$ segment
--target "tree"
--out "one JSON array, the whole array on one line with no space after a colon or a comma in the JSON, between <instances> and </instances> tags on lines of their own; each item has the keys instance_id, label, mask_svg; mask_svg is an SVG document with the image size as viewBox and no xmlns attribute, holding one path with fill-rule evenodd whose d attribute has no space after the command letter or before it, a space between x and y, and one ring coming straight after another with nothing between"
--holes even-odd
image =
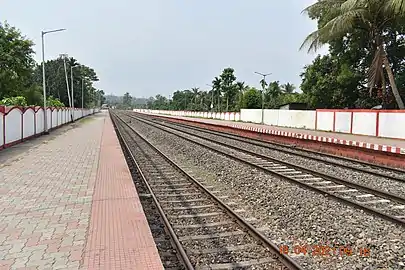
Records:
<instances>
[{"instance_id":1,"label":"tree","mask_svg":"<svg viewBox=\"0 0 405 270\"><path fill-rule=\"evenodd\" d=\"M191 88L192 93L193 91L193 96L192 103L196 104L198 100L198 98L201 92L200 92L198 87L193 87L195 88Z\"/></svg>"},{"instance_id":2,"label":"tree","mask_svg":"<svg viewBox=\"0 0 405 270\"><path fill-rule=\"evenodd\" d=\"M372 90L381 88L386 92L386 83L384 69L388 76L389 83L396 101L399 108L404 109L404 104L394 78L394 74L387 54L386 47L388 40L386 33L394 28L403 21L403 1L397 0L320 0L304 10L311 16L315 17L320 14L322 18L319 22L318 29L309 35L302 44L301 49L307 45L310 51L315 51L324 44L340 39L347 38L357 32L361 32L367 40L368 45L365 49L369 54L373 55L367 74L368 87Z\"/></svg>"},{"instance_id":3,"label":"tree","mask_svg":"<svg viewBox=\"0 0 405 270\"><path fill-rule=\"evenodd\" d=\"M236 82L236 88L238 92L238 108L241 108L242 106L243 92L244 94L245 89L246 85L245 87L245 82L241 82L240 81Z\"/></svg>"},{"instance_id":4,"label":"tree","mask_svg":"<svg viewBox=\"0 0 405 270\"><path fill-rule=\"evenodd\" d=\"M283 92L289 94L293 93L296 87L292 84L288 83L284 84L281 87L281 88Z\"/></svg>"},{"instance_id":5,"label":"tree","mask_svg":"<svg viewBox=\"0 0 405 270\"><path fill-rule=\"evenodd\" d=\"M123 104L126 110L127 109L131 109L132 107L132 96L127 92L126 92L123 97Z\"/></svg>"},{"instance_id":6,"label":"tree","mask_svg":"<svg viewBox=\"0 0 405 270\"><path fill-rule=\"evenodd\" d=\"M262 97L261 95L261 91L254 88L248 88L243 95L242 100L242 108L249 109L257 109L261 108L261 101Z\"/></svg>"},{"instance_id":7,"label":"tree","mask_svg":"<svg viewBox=\"0 0 405 270\"><path fill-rule=\"evenodd\" d=\"M66 59L67 73L69 85L69 91L71 91L72 84L71 77L71 67L78 67L73 69L74 104L76 107L80 107L82 102L82 85L83 87L83 101L84 107L96 106L100 101L98 90L94 88L93 83L99 80L95 71L91 68L78 62L75 58L71 57L72 58ZM60 57L56 59L46 61L45 65L46 81L46 87L47 95L51 95L59 99L63 103L67 105L69 102L66 83L66 76L64 68L64 59ZM34 72L35 76L35 83L38 85L42 85L42 65L37 65Z\"/></svg>"},{"instance_id":8,"label":"tree","mask_svg":"<svg viewBox=\"0 0 405 270\"><path fill-rule=\"evenodd\" d=\"M214 101L216 96L217 98L217 111L220 112L221 110L221 86L222 80L220 78L216 77L215 77L213 81L212 81L214 93Z\"/></svg>"},{"instance_id":9,"label":"tree","mask_svg":"<svg viewBox=\"0 0 405 270\"><path fill-rule=\"evenodd\" d=\"M225 68L220 76L221 80L221 89L226 99L226 111L229 111L229 103L231 103L231 106L234 107L233 104L236 102L234 102L236 94L237 89L234 84L236 78L234 74L234 69L232 68Z\"/></svg>"},{"instance_id":10,"label":"tree","mask_svg":"<svg viewBox=\"0 0 405 270\"><path fill-rule=\"evenodd\" d=\"M29 84L33 75L32 70L35 63L33 56L33 42L22 35L19 30L5 22L6 23L0 23L0 99L22 95L25 97L26 92L24 90L30 88L28 92L37 103L38 99L42 97L38 88L31 88Z\"/></svg>"}]
</instances>

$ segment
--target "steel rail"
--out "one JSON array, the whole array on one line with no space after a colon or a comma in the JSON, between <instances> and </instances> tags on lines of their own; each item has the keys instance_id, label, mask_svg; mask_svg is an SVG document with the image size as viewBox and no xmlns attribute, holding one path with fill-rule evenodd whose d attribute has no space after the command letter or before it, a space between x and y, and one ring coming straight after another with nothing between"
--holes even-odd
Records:
<instances>
[{"instance_id":1,"label":"steel rail","mask_svg":"<svg viewBox=\"0 0 405 270\"><path fill-rule=\"evenodd\" d=\"M168 127L163 124L153 123L139 118L138 120L155 127L166 132L182 138L188 141L209 149L217 153L219 153L228 157L266 172L306 188L328 196L336 200L352 206L370 213L374 215L399 225L405 226L405 221L396 217L364 205L355 202L350 200L347 200L330 192L325 191L295 179L273 171L269 169L253 163L249 161L242 159L213 147L207 145L193 140L170 131L161 128L156 125L160 125L170 129L177 130L172 127ZM405 198L400 197L395 195L367 187L359 185L355 183L323 174L303 167L262 155L243 149L220 142L215 141L195 134L188 134L211 142L226 147L266 160L270 160L280 164L282 164L313 174L331 181L337 182L355 188L357 188L366 192L370 193L401 203L405 203ZM187 133L183 131L179 132Z\"/></svg>"},{"instance_id":2,"label":"steel rail","mask_svg":"<svg viewBox=\"0 0 405 270\"><path fill-rule=\"evenodd\" d=\"M160 215L173 242L178 253L185 267L189 270L193 270L194 268L180 242L175 232L163 210L147 180L133 154L128 144L124 138L121 131L118 127L117 123L114 118L117 118L125 124L122 119L110 112L112 121L114 126L116 127L117 135L122 141L133 163L135 164L136 168L152 198L154 203L157 208Z\"/></svg>"},{"instance_id":3,"label":"steel rail","mask_svg":"<svg viewBox=\"0 0 405 270\"><path fill-rule=\"evenodd\" d=\"M136 134L147 144L170 164L175 168L194 184L211 198L225 211L240 225L252 236L258 240L266 247L270 249L274 255L276 255L283 265L291 269L299 270L303 270L303 268L289 256L284 254L280 253L279 248L266 237L259 231L234 211L230 207L201 184L201 183L186 172L177 164L161 151L148 141L145 137L140 134L122 119L118 115L114 115L118 118Z\"/></svg>"},{"instance_id":4,"label":"steel rail","mask_svg":"<svg viewBox=\"0 0 405 270\"><path fill-rule=\"evenodd\" d=\"M390 175L385 174L380 172L373 171L366 168L360 168L353 165L339 163L339 162L330 160L326 160L320 157L315 157L307 154L294 152L293 150L296 150L309 153L311 154L320 155L331 158L339 159L343 161L348 162L356 163L360 165L367 166L376 169L390 171L394 173L403 173L405 176L405 170L400 169L366 162L364 161L354 159L335 155L327 153L320 153L312 150L301 148L296 148L291 146L273 142L269 142L253 138L246 138L240 135L222 131L215 131L202 128L172 121L164 120L165 122L169 122L174 125L181 126L191 129L198 130L205 133L220 136L227 138L236 140L242 142L248 143L253 145L289 154L311 159L317 161L328 164L338 166L360 172L366 173L400 182L405 182L405 179ZM283 147L287 149L281 149L273 146ZM292 150L287 150L289 147Z\"/></svg>"}]
</instances>

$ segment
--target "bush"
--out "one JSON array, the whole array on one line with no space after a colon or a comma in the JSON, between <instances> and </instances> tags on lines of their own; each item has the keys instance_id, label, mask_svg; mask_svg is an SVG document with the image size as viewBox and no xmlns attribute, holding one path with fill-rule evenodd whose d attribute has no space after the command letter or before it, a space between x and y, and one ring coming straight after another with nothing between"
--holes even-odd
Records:
<instances>
[{"instance_id":1,"label":"bush","mask_svg":"<svg viewBox=\"0 0 405 270\"><path fill-rule=\"evenodd\" d=\"M11 106L27 106L27 102L24 96L18 96L16 97L5 98L0 101L0 105Z\"/></svg>"},{"instance_id":2,"label":"bush","mask_svg":"<svg viewBox=\"0 0 405 270\"><path fill-rule=\"evenodd\" d=\"M54 98L51 96L50 95L47 99L47 106L50 107L65 107L65 106L59 99L55 98Z\"/></svg>"}]
</instances>

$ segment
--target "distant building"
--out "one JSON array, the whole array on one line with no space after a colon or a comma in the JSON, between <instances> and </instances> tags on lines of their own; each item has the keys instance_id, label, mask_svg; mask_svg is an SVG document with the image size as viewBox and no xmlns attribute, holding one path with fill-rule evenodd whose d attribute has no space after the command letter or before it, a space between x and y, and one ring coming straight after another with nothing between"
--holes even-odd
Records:
<instances>
[{"instance_id":1,"label":"distant building","mask_svg":"<svg viewBox=\"0 0 405 270\"><path fill-rule=\"evenodd\" d=\"M280 110L307 110L308 108L308 104L306 103L301 103L295 102L297 103L290 103L284 104L279 107Z\"/></svg>"}]
</instances>

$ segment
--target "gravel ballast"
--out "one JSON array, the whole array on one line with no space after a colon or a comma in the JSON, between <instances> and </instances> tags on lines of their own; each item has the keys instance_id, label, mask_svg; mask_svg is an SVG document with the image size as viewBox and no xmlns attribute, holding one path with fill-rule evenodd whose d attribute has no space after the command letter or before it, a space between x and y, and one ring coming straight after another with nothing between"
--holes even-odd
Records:
<instances>
[{"instance_id":1,"label":"gravel ballast","mask_svg":"<svg viewBox=\"0 0 405 270\"><path fill-rule=\"evenodd\" d=\"M404 246L405 232L403 228L327 198L319 194L304 189L268 175L253 168L217 154L213 152L155 128L133 120L133 125L138 130L162 151L179 164L193 168L193 173L205 179L206 183L213 185L220 194L241 199L239 205L243 205L251 217L259 219L255 227L262 227L266 226L270 228L266 233L271 239L279 244L288 245L291 249L296 245L308 245L337 246L350 245L353 249L353 256L300 256L295 259L307 269L364 269L369 266L379 267L379 269L400 269L405 262L405 250ZM371 251L370 257L359 257L359 249L369 247Z\"/></svg>"}]
</instances>

